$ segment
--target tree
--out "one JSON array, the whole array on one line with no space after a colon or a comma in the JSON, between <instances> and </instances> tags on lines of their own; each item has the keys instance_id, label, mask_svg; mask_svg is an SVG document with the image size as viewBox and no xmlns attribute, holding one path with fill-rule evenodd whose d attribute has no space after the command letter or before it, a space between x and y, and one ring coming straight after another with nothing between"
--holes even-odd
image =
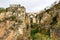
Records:
<instances>
[{"instance_id":1,"label":"tree","mask_svg":"<svg viewBox=\"0 0 60 40\"><path fill-rule=\"evenodd\" d=\"M39 33L36 33L34 37L34 40L47 40L48 38L49 37Z\"/></svg>"},{"instance_id":2,"label":"tree","mask_svg":"<svg viewBox=\"0 0 60 40\"><path fill-rule=\"evenodd\" d=\"M35 40L42 40L42 35L40 33L36 33L34 37Z\"/></svg>"},{"instance_id":3,"label":"tree","mask_svg":"<svg viewBox=\"0 0 60 40\"><path fill-rule=\"evenodd\" d=\"M0 13L6 11L6 9L2 8L0 8Z\"/></svg>"}]
</instances>

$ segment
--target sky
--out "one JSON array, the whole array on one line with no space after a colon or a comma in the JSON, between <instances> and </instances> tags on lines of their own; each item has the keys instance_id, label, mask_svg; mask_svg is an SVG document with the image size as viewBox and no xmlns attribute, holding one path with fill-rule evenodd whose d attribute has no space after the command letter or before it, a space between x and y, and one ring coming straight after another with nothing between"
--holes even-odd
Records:
<instances>
[{"instance_id":1,"label":"sky","mask_svg":"<svg viewBox=\"0 0 60 40\"><path fill-rule=\"evenodd\" d=\"M56 1L58 0L0 0L0 7L4 7L5 8L9 6L11 4L19 4L25 7L26 8L26 12L37 12L44 9L45 8L51 6L51 4L52 4Z\"/></svg>"}]
</instances>

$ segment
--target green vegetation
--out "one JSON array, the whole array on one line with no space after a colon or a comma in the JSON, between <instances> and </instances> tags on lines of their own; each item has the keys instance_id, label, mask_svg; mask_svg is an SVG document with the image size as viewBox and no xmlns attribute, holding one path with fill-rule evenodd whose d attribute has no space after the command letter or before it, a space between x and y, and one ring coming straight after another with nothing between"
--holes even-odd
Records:
<instances>
[{"instance_id":1,"label":"green vegetation","mask_svg":"<svg viewBox=\"0 0 60 40\"><path fill-rule=\"evenodd\" d=\"M18 20L18 23L22 23L23 21L22 20Z\"/></svg>"},{"instance_id":2,"label":"green vegetation","mask_svg":"<svg viewBox=\"0 0 60 40\"><path fill-rule=\"evenodd\" d=\"M11 16L10 19L12 20L16 20L16 16Z\"/></svg>"},{"instance_id":3,"label":"green vegetation","mask_svg":"<svg viewBox=\"0 0 60 40\"><path fill-rule=\"evenodd\" d=\"M39 30L37 29L33 30L31 30L31 36L33 40L34 40L34 38L35 34L39 32Z\"/></svg>"},{"instance_id":4,"label":"green vegetation","mask_svg":"<svg viewBox=\"0 0 60 40\"><path fill-rule=\"evenodd\" d=\"M31 28L31 34L32 40L43 40L43 38L46 39L46 35L48 37L50 37L50 32L49 28L46 32L46 30L42 29L39 29L39 25L35 23L32 23L32 28L31 26L32 30ZM42 34L42 31L44 30L44 34Z\"/></svg>"},{"instance_id":5,"label":"green vegetation","mask_svg":"<svg viewBox=\"0 0 60 40\"><path fill-rule=\"evenodd\" d=\"M5 12L7 10L3 8L0 8L0 13L3 12Z\"/></svg>"}]
</instances>

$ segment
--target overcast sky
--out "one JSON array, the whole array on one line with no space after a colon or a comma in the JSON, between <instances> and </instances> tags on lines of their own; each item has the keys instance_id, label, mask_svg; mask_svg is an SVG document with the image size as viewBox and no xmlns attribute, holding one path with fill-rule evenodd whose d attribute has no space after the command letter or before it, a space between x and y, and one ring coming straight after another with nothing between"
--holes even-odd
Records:
<instances>
[{"instance_id":1,"label":"overcast sky","mask_svg":"<svg viewBox=\"0 0 60 40\"><path fill-rule=\"evenodd\" d=\"M0 0L0 7L4 7L5 8L9 6L11 4L20 4L25 7L27 12L36 12L41 10L47 7L48 6L49 6L55 2L57 0Z\"/></svg>"}]
</instances>

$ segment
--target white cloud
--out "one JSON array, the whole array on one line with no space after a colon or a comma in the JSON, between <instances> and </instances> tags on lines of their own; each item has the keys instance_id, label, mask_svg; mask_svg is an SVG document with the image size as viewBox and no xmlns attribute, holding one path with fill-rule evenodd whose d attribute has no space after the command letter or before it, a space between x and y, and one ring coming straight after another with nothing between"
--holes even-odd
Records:
<instances>
[{"instance_id":1,"label":"white cloud","mask_svg":"<svg viewBox=\"0 0 60 40\"><path fill-rule=\"evenodd\" d=\"M0 0L0 2L3 1L1 2L5 4L0 4L3 5L5 7L6 7L10 4L20 4L26 7L27 12L33 12L40 11L40 10L45 8L45 7L49 6L55 1L57 0L7 0L9 1L6 0L4 1ZM5 5L6 5L7 6L5 6Z\"/></svg>"}]
</instances>

